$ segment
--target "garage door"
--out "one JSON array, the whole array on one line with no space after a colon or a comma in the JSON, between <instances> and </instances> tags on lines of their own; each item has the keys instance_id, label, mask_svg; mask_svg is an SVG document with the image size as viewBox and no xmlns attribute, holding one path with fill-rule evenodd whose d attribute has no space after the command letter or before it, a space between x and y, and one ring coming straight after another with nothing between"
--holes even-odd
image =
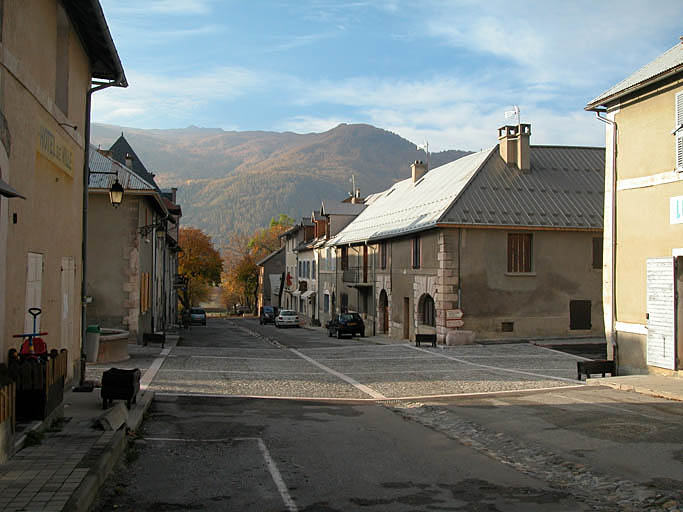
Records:
<instances>
[{"instance_id":1,"label":"garage door","mask_svg":"<svg viewBox=\"0 0 683 512\"><path fill-rule=\"evenodd\" d=\"M675 283L675 274L674 257L651 259L647 259L647 327L648 331L647 340L647 365L675 370L676 322Z\"/></svg>"}]
</instances>

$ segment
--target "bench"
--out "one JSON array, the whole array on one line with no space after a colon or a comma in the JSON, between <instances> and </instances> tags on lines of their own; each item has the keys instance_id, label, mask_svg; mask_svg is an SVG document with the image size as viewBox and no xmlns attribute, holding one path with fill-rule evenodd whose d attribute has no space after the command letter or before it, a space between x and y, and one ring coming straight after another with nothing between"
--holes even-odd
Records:
<instances>
[{"instance_id":1,"label":"bench","mask_svg":"<svg viewBox=\"0 0 683 512\"><path fill-rule=\"evenodd\" d=\"M432 345L432 347L436 347L437 338L436 334L415 334L415 342L417 347L421 346L421 343L427 343Z\"/></svg>"},{"instance_id":2,"label":"bench","mask_svg":"<svg viewBox=\"0 0 683 512\"><path fill-rule=\"evenodd\" d=\"M591 374L601 374L604 378L607 372L612 376L616 376L616 366L614 360L591 360L589 361L577 361L577 379L582 381L582 375L586 375L586 378L589 378Z\"/></svg>"}]
</instances>

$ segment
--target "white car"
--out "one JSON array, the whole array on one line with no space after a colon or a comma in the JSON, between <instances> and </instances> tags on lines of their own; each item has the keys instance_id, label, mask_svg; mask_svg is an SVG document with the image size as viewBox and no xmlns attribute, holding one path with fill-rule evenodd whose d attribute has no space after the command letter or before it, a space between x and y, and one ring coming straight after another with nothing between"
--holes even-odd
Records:
<instances>
[{"instance_id":1,"label":"white car","mask_svg":"<svg viewBox=\"0 0 683 512\"><path fill-rule=\"evenodd\" d=\"M275 319L275 326L279 328L285 326L292 326L299 327L299 317L297 313L292 310L281 310Z\"/></svg>"}]
</instances>

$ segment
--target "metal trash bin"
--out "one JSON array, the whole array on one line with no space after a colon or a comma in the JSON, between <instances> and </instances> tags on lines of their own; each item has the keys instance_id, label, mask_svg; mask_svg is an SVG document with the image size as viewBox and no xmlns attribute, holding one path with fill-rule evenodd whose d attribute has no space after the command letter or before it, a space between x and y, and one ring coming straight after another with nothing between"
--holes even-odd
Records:
<instances>
[{"instance_id":1,"label":"metal trash bin","mask_svg":"<svg viewBox=\"0 0 683 512\"><path fill-rule=\"evenodd\" d=\"M101 331L99 325L89 325L86 330L86 345L85 349L86 355L86 361L90 363L96 363L98 355L100 342Z\"/></svg>"}]
</instances>

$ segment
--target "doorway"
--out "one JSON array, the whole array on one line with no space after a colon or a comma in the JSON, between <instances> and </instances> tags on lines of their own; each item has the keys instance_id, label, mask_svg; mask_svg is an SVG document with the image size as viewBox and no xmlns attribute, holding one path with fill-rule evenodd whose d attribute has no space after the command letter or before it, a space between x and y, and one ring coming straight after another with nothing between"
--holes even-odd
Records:
<instances>
[{"instance_id":1,"label":"doorway","mask_svg":"<svg viewBox=\"0 0 683 512\"><path fill-rule=\"evenodd\" d=\"M383 289L380 294L379 301L379 312L381 324L380 325L381 331L384 335L389 333L389 322L388 299L387 292Z\"/></svg>"}]
</instances>

